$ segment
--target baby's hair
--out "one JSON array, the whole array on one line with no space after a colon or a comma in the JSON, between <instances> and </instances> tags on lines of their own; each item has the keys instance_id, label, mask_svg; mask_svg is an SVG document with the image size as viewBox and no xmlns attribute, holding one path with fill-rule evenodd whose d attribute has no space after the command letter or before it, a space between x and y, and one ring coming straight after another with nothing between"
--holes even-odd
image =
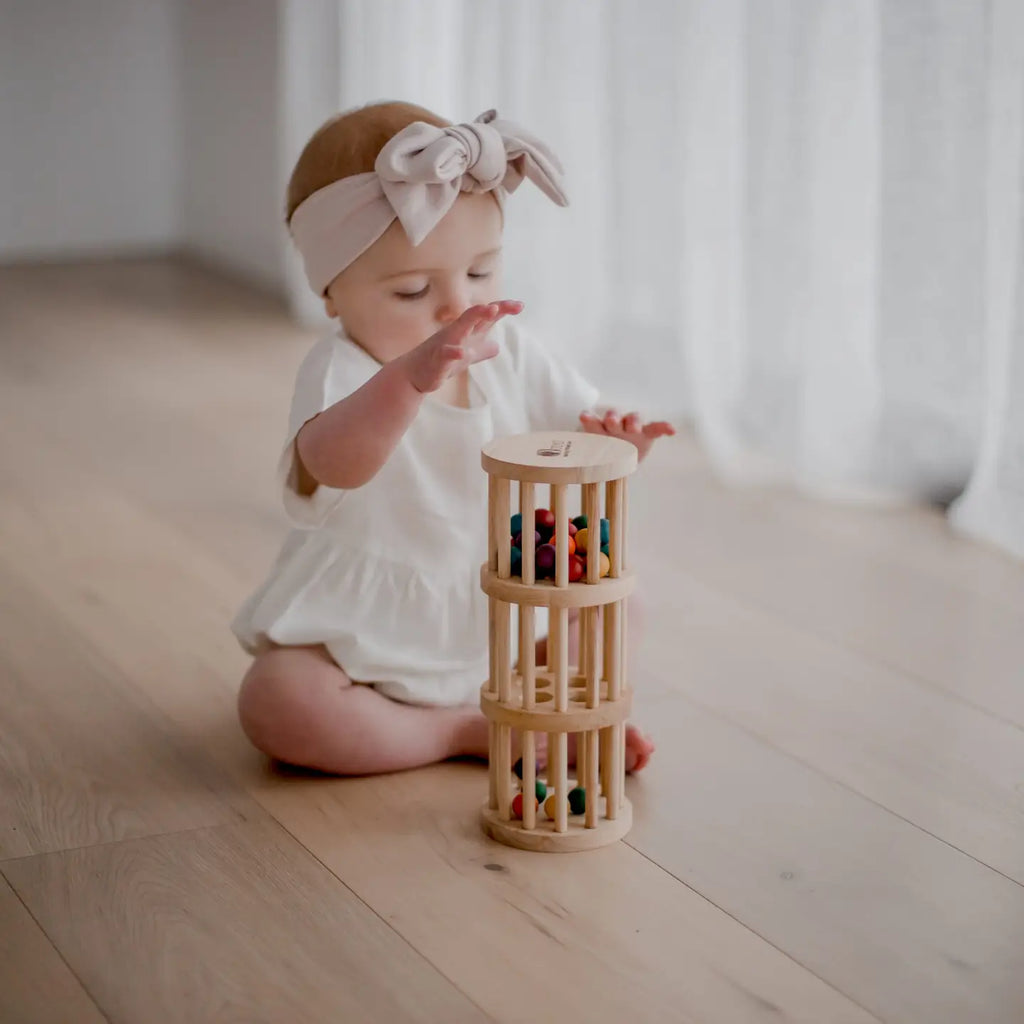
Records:
<instances>
[{"instance_id":1,"label":"baby's hair","mask_svg":"<svg viewBox=\"0 0 1024 1024\"><path fill-rule=\"evenodd\" d=\"M297 207L313 193L342 178L373 171L376 159L384 145L396 134L410 124L419 121L438 127L446 127L451 123L428 110L406 102L384 102L365 106L332 118L318 129L303 149L290 178L287 190L287 218L289 222Z\"/></svg>"}]
</instances>

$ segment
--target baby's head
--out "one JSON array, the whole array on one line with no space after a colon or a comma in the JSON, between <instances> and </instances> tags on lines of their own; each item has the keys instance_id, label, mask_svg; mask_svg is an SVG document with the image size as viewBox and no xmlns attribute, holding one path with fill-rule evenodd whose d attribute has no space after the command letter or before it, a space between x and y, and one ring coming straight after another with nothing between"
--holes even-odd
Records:
<instances>
[{"instance_id":1,"label":"baby's head","mask_svg":"<svg viewBox=\"0 0 1024 1024\"><path fill-rule=\"evenodd\" d=\"M557 161L539 142L517 128L487 115L470 125L454 126L427 110L405 103L380 103L349 112L324 124L306 145L290 178L287 195L287 218L314 289L323 297L328 315L339 319L349 336L381 362L387 362L415 347L472 305L501 299L501 250L504 197L527 175L557 202L564 203Z\"/></svg>"}]
</instances>

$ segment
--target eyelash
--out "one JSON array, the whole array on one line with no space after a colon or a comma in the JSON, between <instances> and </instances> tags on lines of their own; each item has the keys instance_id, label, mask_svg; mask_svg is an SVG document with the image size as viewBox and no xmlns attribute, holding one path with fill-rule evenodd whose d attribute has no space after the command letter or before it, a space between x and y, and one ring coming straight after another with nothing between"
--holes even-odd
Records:
<instances>
[{"instance_id":1,"label":"eyelash","mask_svg":"<svg viewBox=\"0 0 1024 1024\"><path fill-rule=\"evenodd\" d=\"M408 293L394 292L395 297L404 300L413 301L425 297L430 289L428 284L418 291L413 293ZM485 273L470 273L467 275L470 279L477 280L485 279L491 276L490 272Z\"/></svg>"}]
</instances>

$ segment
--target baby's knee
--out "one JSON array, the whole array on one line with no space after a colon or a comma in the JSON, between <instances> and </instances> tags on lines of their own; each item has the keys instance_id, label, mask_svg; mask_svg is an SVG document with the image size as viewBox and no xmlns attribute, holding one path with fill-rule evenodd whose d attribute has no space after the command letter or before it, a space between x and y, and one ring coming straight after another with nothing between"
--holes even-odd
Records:
<instances>
[{"instance_id":1,"label":"baby's knee","mask_svg":"<svg viewBox=\"0 0 1024 1024\"><path fill-rule=\"evenodd\" d=\"M307 728L311 712L308 691L296 674L298 667L287 650L275 649L258 656L243 679L238 696L238 715L243 732L254 746L268 756L279 760L290 761L294 756L295 739Z\"/></svg>"}]
</instances>

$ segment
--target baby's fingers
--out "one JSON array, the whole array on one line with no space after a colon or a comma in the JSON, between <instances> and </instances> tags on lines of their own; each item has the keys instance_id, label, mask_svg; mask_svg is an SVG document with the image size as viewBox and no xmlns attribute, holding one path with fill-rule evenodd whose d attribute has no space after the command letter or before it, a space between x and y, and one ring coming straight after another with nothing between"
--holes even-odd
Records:
<instances>
[{"instance_id":1,"label":"baby's fingers","mask_svg":"<svg viewBox=\"0 0 1024 1024\"><path fill-rule=\"evenodd\" d=\"M654 439L665 436L674 436L676 431L673 425L665 421L657 421L646 424L643 428L643 435L650 439Z\"/></svg>"}]
</instances>

